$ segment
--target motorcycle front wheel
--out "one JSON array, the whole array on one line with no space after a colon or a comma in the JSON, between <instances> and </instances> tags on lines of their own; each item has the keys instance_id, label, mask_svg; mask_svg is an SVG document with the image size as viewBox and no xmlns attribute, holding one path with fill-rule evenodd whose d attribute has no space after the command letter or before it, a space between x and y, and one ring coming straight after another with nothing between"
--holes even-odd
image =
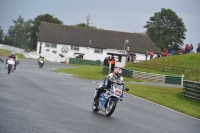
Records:
<instances>
[{"instance_id":1,"label":"motorcycle front wheel","mask_svg":"<svg viewBox=\"0 0 200 133\"><path fill-rule=\"evenodd\" d=\"M107 116L111 116L115 109L117 104L117 101L113 100L112 102L108 103L107 102L107 107L105 109L105 115Z\"/></svg>"},{"instance_id":2,"label":"motorcycle front wheel","mask_svg":"<svg viewBox=\"0 0 200 133\"><path fill-rule=\"evenodd\" d=\"M8 68L8 74L10 74L11 70L11 68Z\"/></svg>"}]
</instances>

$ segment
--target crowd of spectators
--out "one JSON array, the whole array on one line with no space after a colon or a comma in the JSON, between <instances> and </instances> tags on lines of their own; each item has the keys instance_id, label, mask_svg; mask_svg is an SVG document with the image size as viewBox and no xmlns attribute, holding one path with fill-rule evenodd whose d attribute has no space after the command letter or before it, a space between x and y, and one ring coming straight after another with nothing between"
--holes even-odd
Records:
<instances>
[{"instance_id":1,"label":"crowd of spectators","mask_svg":"<svg viewBox=\"0 0 200 133\"><path fill-rule=\"evenodd\" d=\"M150 58L150 59L154 58L158 58L159 57L172 55L179 54L188 54L196 52L194 50L194 48L192 44L187 44L186 43L185 48L181 48L176 52L174 51L171 45L168 45L168 48L164 51L166 52L159 54L161 53L157 53L149 52ZM200 43L198 43L198 46L196 50L197 53L200 53ZM145 57L147 57L147 55L145 52ZM154 54L151 54L152 53Z\"/></svg>"}]
</instances>

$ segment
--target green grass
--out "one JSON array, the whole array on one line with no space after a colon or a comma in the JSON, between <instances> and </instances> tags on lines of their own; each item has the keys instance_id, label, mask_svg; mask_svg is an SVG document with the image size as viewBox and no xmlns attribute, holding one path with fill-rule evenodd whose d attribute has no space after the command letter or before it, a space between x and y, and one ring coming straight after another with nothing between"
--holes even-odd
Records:
<instances>
[{"instance_id":1,"label":"green grass","mask_svg":"<svg viewBox=\"0 0 200 133\"><path fill-rule=\"evenodd\" d=\"M200 61L200 53L192 53L194 54L190 54L176 55L159 58L153 59L146 62L145 63L150 66L150 65L155 64L161 64L173 66L182 67L188 68L186 70L185 68L184 75L186 80L199 81L200 81ZM124 67L127 69L141 71L152 73L168 75L175 76L182 75L180 74L176 74L172 72L164 72L152 69L147 69L139 67L134 67L134 65L129 63ZM143 63L145 62L140 62ZM158 67L160 67L159 65Z\"/></svg>"},{"instance_id":2,"label":"green grass","mask_svg":"<svg viewBox=\"0 0 200 133\"><path fill-rule=\"evenodd\" d=\"M63 73L73 74L74 77L85 79L101 80L102 80L108 75L103 74L102 69L103 71L103 67L102 66L98 66L84 65L76 65L75 64L76 68L62 68L57 70L53 70L56 72ZM142 80L132 78L124 77L124 81L129 82L141 82Z\"/></svg>"},{"instance_id":3,"label":"green grass","mask_svg":"<svg viewBox=\"0 0 200 133\"><path fill-rule=\"evenodd\" d=\"M102 72L102 67L100 66L95 66L83 65L79 65L81 66L76 65L76 68L71 68L65 69L67 68L62 68L57 70L53 70L56 72L60 72L64 73L73 74L74 76L75 77L84 79L88 79L99 80L105 78L106 74L105 76Z\"/></svg>"},{"instance_id":4,"label":"green grass","mask_svg":"<svg viewBox=\"0 0 200 133\"><path fill-rule=\"evenodd\" d=\"M148 100L164 106L172 109L177 111L194 117L200 119L200 112L199 114L200 106L200 102L192 99L186 98L182 95L182 88L171 88L165 87L151 86L131 84L127 84L124 86L129 88L129 93L137 96Z\"/></svg>"},{"instance_id":5,"label":"green grass","mask_svg":"<svg viewBox=\"0 0 200 133\"><path fill-rule=\"evenodd\" d=\"M133 67L135 66L131 63L127 63L125 67L125 69L133 70L138 71L146 72L149 73L160 74L165 75L176 76L180 76L180 74L177 74L168 72L164 72L156 70L144 68L138 67Z\"/></svg>"},{"instance_id":6,"label":"green grass","mask_svg":"<svg viewBox=\"0 0 200 133\"><path fill-rule=\"evenodd\" d=\"M8 57L12 52L13 51L4 50L0 49L0 56L3 57ZM22 54L16 53L16 54L20 60L21 59L24 58Z\"/></svg>"}]
</instances>

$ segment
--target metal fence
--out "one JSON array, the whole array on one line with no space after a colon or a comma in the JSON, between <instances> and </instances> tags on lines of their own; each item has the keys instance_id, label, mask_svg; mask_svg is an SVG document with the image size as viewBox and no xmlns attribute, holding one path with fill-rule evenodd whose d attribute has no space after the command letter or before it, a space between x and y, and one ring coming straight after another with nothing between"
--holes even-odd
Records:
<instances>
[{"instance_id":1,"label":"metal fence","mask_svg":"<svg viewBox=\"0 0 200 133\"><path fill-rule=\"evenodd\" d=\"M102 64L100 60L94 61L90 60L86 60L78 58L69 58L69 64L78 64L85 65L83 64L88 65L92 65L101 66L101 64Z\"/></svg>"},{"instance_id":2,"label":"metal fence","mask_svg":"<svg viewBox=\"0 0 200 133\"><path fill-rule=\"evenodd\" d=\"M138 79L140 79L144 81L156 82L160 83L173 84L178 85L182 85L183 83L183 81L184 75L180 76L172 76L159 74L155 74L151 73L143 72L132 70L121 68L123 72L123 76L126 77ZM107 67L103 67L103 72L104 74L108 74L109 68Z\"/></svg>"},{"instance_id":3,"label":"metal fence","mask_svg":"<svg viewBox=\"0 0 200 133\"><path fill-rule=\"evenodd\" d=\"M185 80L183 82L183 89L182 94L186 97L198 100L200 100L200 82L196 82Z\"/></svg>"},{"instance_id":4,"label":"metal fence","mask_svg":"<svg viewBox=\"0 0 200 133\"><path fill-rule=\"evenodd\" d=\"M177 74L181 74L185 72L185 70L189 69L189 68L177 66L168 65L164 64L157 63L146 61L135 61L133 64L134 67L137 67L149 69L156 70L164 72L171 72Z\"/></svg>"}]
</instances>

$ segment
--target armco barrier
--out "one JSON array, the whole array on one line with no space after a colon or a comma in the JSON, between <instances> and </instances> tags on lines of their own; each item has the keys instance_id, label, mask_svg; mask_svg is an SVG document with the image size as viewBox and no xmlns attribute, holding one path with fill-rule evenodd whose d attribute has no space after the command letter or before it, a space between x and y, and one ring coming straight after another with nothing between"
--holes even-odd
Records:
<instances>
[{"instance_id":1,"label":"armco barrier","mask_svg":"<svg viewBox=\"0 0 200 133\"><path fill-rule=\"evenodd\" d=\"M99 60L95 61L89 60L82 60L84 59L81 60L77 58L69 58L69 64L76 64L89 65L94 65L101 66L101 61Z\"/></svg>"},{"instance_id":2,"label":"armco barrier","mask_svg":"<svg viewBox=\"0 0 200 133\"><path fill-rule=\"evenodd\" d=\"M183 89L182 94L186 97L192 98L193 99L200 100L200 82L196 82L185 80L183 82Z\"/></svg>"},{"instance_id":3,"label":"armco barrier","mask_svg":"<svg viewBox=\"0 0 200 133\"><path fill-rule=\"evenodd\" d=\"M165 83L170 84L174 84L181 85L182 83L182 77L170 76L166 76L165 79Z\"/></svg>"},{"instance_id":4,"label":"armco barrier","mask_svg":"<svg viewBox=\"0 0 200 133\"><path fill-rule=\"evenodd\" d=\"M129 70L127 69L121 68L123 72L123 75L122 76L131 78L140 79L146 81L155 82L162 83L171 84L182 85L183 77L184 76L177 77L179 76L171 76L158 74L143 72L133 70ZM101 71L105 74L108 74L109 68L110 67L103 67L103 71Z\"/></svg>"},{"instance_id":5,"label":"armco barrier","mask_svg":"<svg viewBox=\"0 0 200 133\"><path fill-rule=\"evenodd\" d=\"M121 67L123 74L122 72L122 76L124 76L132 78L132 75L133 71L131 70L126 69L122 68Z\"/></svg>"}]
</instances>

